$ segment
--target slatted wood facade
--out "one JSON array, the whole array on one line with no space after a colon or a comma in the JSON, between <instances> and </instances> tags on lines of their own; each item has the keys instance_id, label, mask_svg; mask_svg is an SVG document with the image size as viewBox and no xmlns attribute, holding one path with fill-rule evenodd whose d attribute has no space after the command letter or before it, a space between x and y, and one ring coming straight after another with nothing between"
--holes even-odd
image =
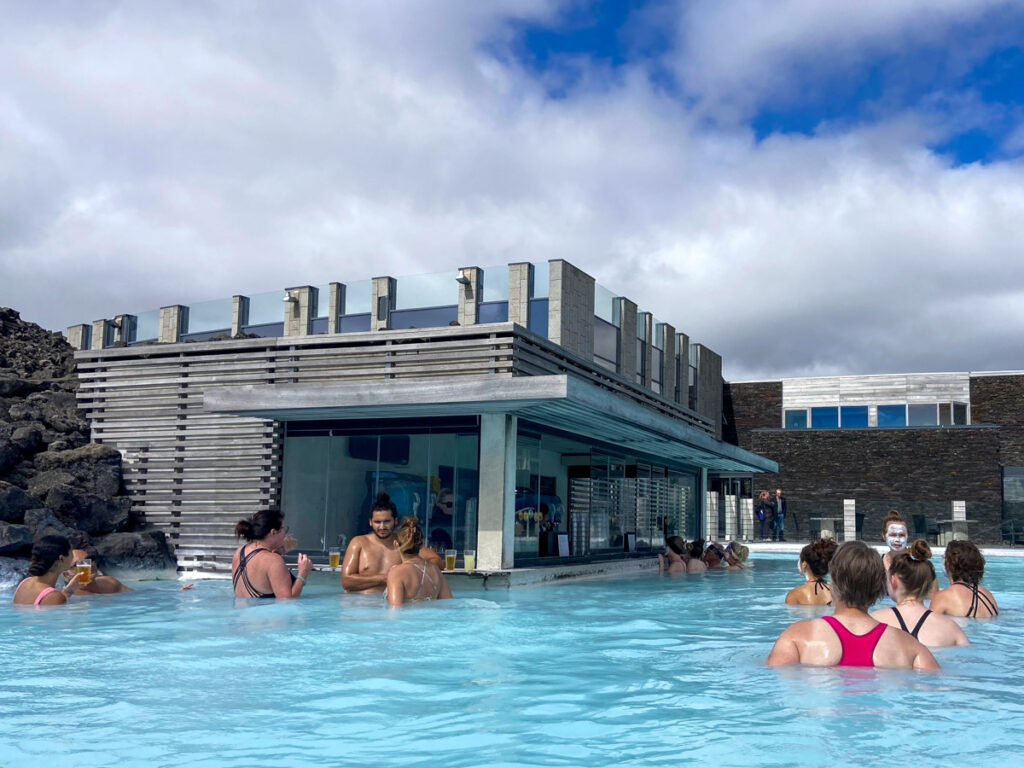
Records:
<instances>
[{"instance_id":1,"label":"slatted wood facade","mask_svg":"<svg viewBox=\"0 0 1024 768\"><path fill-rule=\"evenodd\" d=\"M81 351L75 354L80 381L79 400L91 423L93 440L119 448L124 457L124 479L135 512L143 521L167 531L181 569L226 569L237 543L232 527L239 518L280 503L283 425L271 421L203 411L204 393L225 386L354 381L375 381L462 376L525 376L569 373L714 435L714 423L513 323L448 328L154 345Z\"/></svg>"}]
</instances>

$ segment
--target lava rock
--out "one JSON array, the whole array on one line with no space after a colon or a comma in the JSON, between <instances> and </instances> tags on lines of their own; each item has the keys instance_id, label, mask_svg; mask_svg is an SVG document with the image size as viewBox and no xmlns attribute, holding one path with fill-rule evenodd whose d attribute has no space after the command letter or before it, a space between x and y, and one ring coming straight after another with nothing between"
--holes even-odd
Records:
<instances>
[{"instance_id":1,"label":"lava rock","mask_svg":"<svg viewBox=\"0 0 1024 768\"><path fill-rule=\"evenodd\" d=\"M74 548L88 549L91 545L91 539L85 532L68 526L57 518L50 510L44 508L28 510L25 514L24 523L32 532L34 539L42 535L53 534L61 535L68 539Z\"/></svg>"},{"instance_id":2,"label":"lava rock","mask_svg":"<svg viewBox=\"0 0 1024 768\"><path fill-rule=\"evenodd\" d=\"M123 531L129 527L131 521L130 510L130 501L127 497L105 498L67 486L57 486L50 489L45 498L46 507L54 511L57 517L68 526L77 528L93 536L100 536L111 533Z\"/></svg>"},{"instance_id":3,"label":"lava rock","mask_svg":"<svg viewBox=\"0 0 1024 768\"><path fill-rule=\"evenodd\" d=\"M4 473L18 462L21 456L20 450L7 439L0 438L0 474Z\"/></svg>"},{"instance_id":4,"label":"lava rock","mask_svg":"<svg viewBox=\"0 0 1024 768\"><path fill-rule=\"evenodd\" d=\"M30 551L33 541L33 534L29 526L0 521L0 553L11 554Z\"/></svg>"},{"instance_id":5,"label":"lava rock","mask_svg":"<svg viewBox=\"0 0 1024 768\"><path fill-rule=\"evenodd\" d=\"M13 588L22 580L28 576L29 561L22 558L17 558L0 557L0 589Z\"/></svg>"},{"instance_id":6,"label":"lava rock","mask_svg":"<svg viewBox=\"0 0 1024 768\"><path fill-rule=\"evenodd\" d=\"M0 521L11 523L21 523L24 519L26 511L37 505L35 500L18 487L9 483L0 481Z\"/></svg>"},{"instance_id":7,"label":"lava rock","mask_svg":"<svg viewBox=\"0 0 1024 768\"><path fill-rule=\"evenodd\" d=\"M176 563L171 557L168 549L165 535L160 531L114 533L94 539L93 543L102 567L113 567L129 569L162 570L176 568Z\"/></svg>"},{"instance_id":8,"label":"lava rock","mask_svg":"<svg viewBox=\"0 0 1024 768\"><path fill-rule=\"evenodd\" d=\"M14 430L10 440L11 444L17 447L23 455L27 456L38 452L43 445L43 431L41 427L35 424L18 427Z\"/></svg>"},{"instance_id":9,"label":"lava rock","mask_svg":"<svg viewBox=\"0 0 1024 768\"><path fill-rule=\"evenodd\" d=\"M101 444L91 443L85 446L67 451L49 451L36 455L33 465L42 473L54 470L59 470L74 476L78 485L101 497L111 498L119 494L121 482L121 453L116 449Z\"/></svg>"}]
</instances>

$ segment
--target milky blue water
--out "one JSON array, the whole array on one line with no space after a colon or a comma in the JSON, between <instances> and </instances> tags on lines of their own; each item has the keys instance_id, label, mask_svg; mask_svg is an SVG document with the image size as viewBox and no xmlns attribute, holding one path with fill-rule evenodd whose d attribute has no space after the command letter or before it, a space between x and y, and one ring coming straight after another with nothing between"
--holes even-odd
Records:
<instances>
[{"instance_id":1,"label":"milky blue water","mask_svg":"<svg viewBox=\"0 0 1024 768\"><path fill-rule=\"evenodd\" d=\"M942 673L763 667L776 635L791 621L814 614L781 604L786 590L800 582L793 555L758 557L755 573L716 573L687 577L639 576L511 591L467 592L451 601L387 610L378 598L340 595L333 587L311 587L298 602L235 602L227 582L200 581L193 592L178 592L174 582L138 583L136 593L74 602L57 609L13 608L7 591L0 609L0 762L5 768L53 766L418 766L661 766L699 762L727 766L855 765L1017 765L1024 756L1023 560L990 558L986 580L1004 612L997 620L967 624L972 647L938 652Z\"/></svg>"}]
</instances>

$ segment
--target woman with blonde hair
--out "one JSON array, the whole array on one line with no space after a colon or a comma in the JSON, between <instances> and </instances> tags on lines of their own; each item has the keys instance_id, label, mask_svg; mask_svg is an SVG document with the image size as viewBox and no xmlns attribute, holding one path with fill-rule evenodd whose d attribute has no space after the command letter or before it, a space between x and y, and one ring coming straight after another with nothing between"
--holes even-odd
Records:
<instances>
[{"instance_id":1,"label":"woman with blonde hair","mask_svg":"<svg viewBox=\"0 0 1024 768\"><path fill-rule=\"evenodd\" d=\"M407 516L402 518L396 534L397 547L402 559L401 564L392 566L387 575L387 585L385 596L389 604L395 607L407 602L417 602L425 600L453 598L446 580L440 570L434 563L424 559L420 554L424 539L420 522L416 516Z\"/></svg>"},{"instance_id":2,"label":"woman with blonde hair","mask_svg":"<svg viewBox=\"0 0 1024 768\"><path fill-rule=\"evenodd\" d=\"M957 623L928 609L924 603L936 580L935 570L930 560L932 553L929 544L921 539L917 539L908 548L893 555L887 579L887 589L890 596L896 603L895 607L881 609L871 613L872 618L891 626L900 628L929 647L970 644L967 637Z\"/></svg>"}]
</instances>

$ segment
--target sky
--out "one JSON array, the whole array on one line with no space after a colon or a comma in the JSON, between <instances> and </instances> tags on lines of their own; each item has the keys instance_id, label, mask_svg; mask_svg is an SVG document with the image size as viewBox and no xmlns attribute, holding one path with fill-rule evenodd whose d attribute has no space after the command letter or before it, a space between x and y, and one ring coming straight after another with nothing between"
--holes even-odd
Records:
<instances>
[{"instance_id":1,"label":"sky","mask_svg":"<svg viewBox=\"0 0 1024 768\"><path fill-rule=\"evenodd\" d=\"M1024 369L1024 2L990 0L654 0L630 3L541 0L389 0L385 2L0 1L0 304L51 330L162 306L309 285L562 257L723 356L727 379L930 371Z\"/></svg>"}]
</instances>

